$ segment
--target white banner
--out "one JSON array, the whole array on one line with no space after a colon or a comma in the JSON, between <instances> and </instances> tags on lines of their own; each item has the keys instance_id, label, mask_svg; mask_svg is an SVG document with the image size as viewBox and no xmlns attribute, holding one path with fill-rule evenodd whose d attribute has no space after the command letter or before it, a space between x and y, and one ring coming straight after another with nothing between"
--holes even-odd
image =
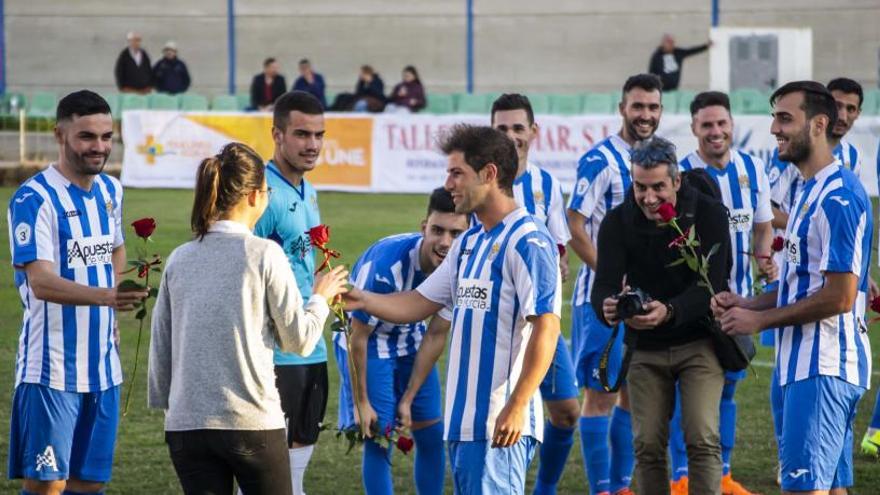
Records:
<instances>
[{"instance_id":1,"label":"white banner","mask_svg":"<svg viewBox=\"0 0 880 495\"><path fill-rule=\"evenodd\" d=\"M424 193L442 185L445 181L446 159L437 149L437 140L440 134L458 123L489 125L488 116L473 115L327 114L327 132L324 150L317 169L309 177L318 189L333 190L408 193ZM270 117L266 114L243 113L237 114L138 111L125 113L123 117L123 138L125 145L122 179L124 185L132 187L192 187L197 166L201 159L217 152L226 142L237 140L251 144L266 160L271 156ZM541 115L536 118L540 132L530 148L530 161L550 172L560 180L566 193L571 191L575 180L579 158L591 147L620 128L620 116L569 116ZM877 195L877 158L880 135L880 117L861 117L846 137L861 152L861 177L870 195ZM737 116L734 120L734 146L768 161L777 143L769 131L771 122L770 116ZM690 117L686 115L667 115L662 118L658 134L676 144L680 159L698 146L690 128Z\"/></svg>"}]
</instances>

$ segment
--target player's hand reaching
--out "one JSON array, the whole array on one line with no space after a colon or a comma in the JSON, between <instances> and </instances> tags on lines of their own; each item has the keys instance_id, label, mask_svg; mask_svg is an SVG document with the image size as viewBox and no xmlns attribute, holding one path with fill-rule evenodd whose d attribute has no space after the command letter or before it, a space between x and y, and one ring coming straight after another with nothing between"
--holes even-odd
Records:
<instances>
[{"instance_id":1,"label":"player's hand reaching","mask_svg":"<svg viewBox=\"0 0 880 495\"><path fill-rule=\"evenodd\" d=\"M344 309L348 311L364 310L366 306L365 301L365 292L355 287L351 287L342 297L345 305Z\"/></svg>"},{"instance_id":2,"label":"player's hand reaching","mask_svg":"<svg viewBox=\"0 0 880 495\"><path fill-rule=\"evenodd\" d=\"M355 421L360 427L361 431L365 438L373 438L373 426L378 424L378 415L367 399L362 399L355 411Z\"/></svg>"},{"instance_id":3,"label":"player's hand reaching","mask_svg":"<svg viewBox=\"0 0 880 495\"><path fill-rule=\"evenodd\" d=\"M332 304L339 295L346 293L348 289L346 287L349 273L344 266L340 265L327 272L323 272L316 275L313 293L321 295L327 300L328 304Z\"/></svg>"},{"instance_id":4,"label":"player's hand reaching","mask_svg":"<svg viewBox=\"0 0 880 495\"><path fill-rule=\"evenodd\" d=\"M120 286L109 290L111 291L110 303L108 305L118 311L130 311L136 308L149 294L149 288Z\"/></svg>"}]
</instances>

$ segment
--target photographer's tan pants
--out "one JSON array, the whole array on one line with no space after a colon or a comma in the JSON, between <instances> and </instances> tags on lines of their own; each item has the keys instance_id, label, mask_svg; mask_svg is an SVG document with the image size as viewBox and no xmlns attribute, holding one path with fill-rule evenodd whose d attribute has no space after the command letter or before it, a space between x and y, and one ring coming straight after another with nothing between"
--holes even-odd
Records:
<instances>
[{"instance_id":1,"label":"photographer's tan pants","mask_svg":"<svg viewBox=\"0 0 880 495\"><path fill-rule=\"evenodd\" d=\"M701 340L659 351L634 350L627 377L631 407L636 463L635 472L639 495L668 494L670 490L667 457L669 423L674 407L676 381L678 380L681 394L682 428L687 448L689 471L689 494L694 495L720 494L722 467L719 427L719 406L724 380L724 372L719 364L710 339Z\"/></svg>"}]
</instances>

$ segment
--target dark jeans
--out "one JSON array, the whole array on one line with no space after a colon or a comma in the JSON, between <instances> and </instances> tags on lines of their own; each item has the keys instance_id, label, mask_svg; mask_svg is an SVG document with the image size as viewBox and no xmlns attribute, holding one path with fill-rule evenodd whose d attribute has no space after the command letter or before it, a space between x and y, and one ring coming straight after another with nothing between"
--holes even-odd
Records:
<instances>
[{"instance_id":1,"label":"dark jeans","mask_svg":"<svg viewBox=\"0 0 880 495\"><path fill-rule=\"evenodd\" d=\"M289 467L289 456L284 429L272 430L195 430L166 432L166 442L169 448L170 456L185 494L220 495L233 493L233 477L245 495L259 494L272 495L292 495L292 488Z\"/></svg>"}]
</instances>

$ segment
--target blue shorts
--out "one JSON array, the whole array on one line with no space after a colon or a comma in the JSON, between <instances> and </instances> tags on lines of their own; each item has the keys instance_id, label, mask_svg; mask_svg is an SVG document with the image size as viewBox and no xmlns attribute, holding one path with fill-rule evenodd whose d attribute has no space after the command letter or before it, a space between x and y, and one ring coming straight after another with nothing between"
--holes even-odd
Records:
<instances>
[{"instance_id":1,"label":"blue shorts","mask_svg":"<svg viewBox=\"0 0 880 495\"><path fill-rule=\"evenodd\" d=\"M24 478L41 481L65 480L71 478L87 481L106 483L110 480L119 415L119 386L101 392L83 393L61 391L37 384L23 383L15 388L11 416L10 444L8 470L10 479Z\"/></svg>"},{"instance_id":2,"label":"blue shorts","mask_svg":"<svg viewBox=\"0 0 880 495\"><path fill-rule=\"evenodd\" d=\"M572 362L570 353L561 334L560 334L552 363L540 386L540 390L543 401L555 401L578 398L578 388L576 382L574 366Z\"/></svg>"},{"instance_id":3,"label":"blue shorts","mask_svg":"<svg viewBox=\"0 0 880 495\"><path fill-rule=\"evenodd\" d=\"M400 398L406 390L415 360L416 354L386 359L374 358L367 358L367 386L368 398L378 417L380 430L384 431L387 426L396 426L397 413L396 409ZM411 413L413 422L442 419L441 398L442 397L438 372L435 365L413 399ZM338 429L344 430L355 426L353 397L349 372L347 351L334 344L334 351L337 359L340 376L340 383L338 417Z\"/></svg>"},{"instance_id":4,"label":"blue shorts","mask_svg":"<svg viewBox=\"0 0 880 495\"><path fill-rule=\"evenodd\" d=\"M613 329L604 325L597 317L591 305L585 304L572 307L572 353L578 386L604 392L599 377L599 363L605 347L612 334ZM608 379L611 384L615 382L622 366L623 352L623 339L624 331L621 329L610 352L608 363Z\"/></svg>"},{"instance_id":5,"label":"blue shorts","mask_svg":"<svg viewBox=\"0 0 880 495\"><path fill-rule=\"evenodd\" d=\"M496 495L521 494L525 492L528 469L539 443L534 437L526 436L509 448L492 448L489 441L448 441L448 451L454 486L454 494L459 495L478 495L491 494Z\"/></svg>"},{"instance_id":6,"label":"blue shorts","mask_svg":"<svg viewBox=\"0 0 880 495\"><path fill-rule=\"evenodd\" d=\"M783 404L782 431L780 443L780 455L782 478L782 490L787 491L811 491L853 486L853 465L852 461L853 429L858 401L866 390L836 377L826 376L815 376L804 380L800 380L783 386Z\"/></svg>"},{"instance_id":7,"label":"blue shorts","mask_svg":"<svg viewBox=\"0 0 880 495\"><path fill-rule=\"evenodd\" d=\"M771 347L775 346L775 329L767 329L760 332L760 337L759 341L762 346ZM778 280L769 283L764 287L764 292L770 292L778 290L779 284Z\"/></svg>"},{"instance_id":8,"label":"blue shorts","mask_svg":"<svg viewBox=\"0 0 880 495\"><path fill-rule=\"evenodd\" d=\"M745 378L746 376L747 369L737 371L725 371L724 373L726 381L731 382L739 381Z\"/></svg>"}]
</instances>

